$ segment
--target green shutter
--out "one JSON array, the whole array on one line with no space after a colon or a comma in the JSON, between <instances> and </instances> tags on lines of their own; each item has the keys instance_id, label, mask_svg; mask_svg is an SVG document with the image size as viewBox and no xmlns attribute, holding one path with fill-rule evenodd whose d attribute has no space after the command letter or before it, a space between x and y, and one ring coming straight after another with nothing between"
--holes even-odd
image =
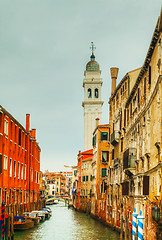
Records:
<instances>
[{"instance_id":1,"label":"green shutter","mask_svg":"<svg viewBox=\"0 0 162 240\"><path fill-rule=\"evenodd\" d=\"M101 177L105 177L107 174L107 168L102 168L101 171Z\"/></svg>"},{"instance_id":2,"label":"green shutter","mask_svg":"<svg viewBox=\"0 0 162 240\"><path fill-rule=\"evenodd\" d=\"M101 141L106 140L108 140L108 133L106 132L102 132L101 135Z\"/></svg>"}]
</instances>

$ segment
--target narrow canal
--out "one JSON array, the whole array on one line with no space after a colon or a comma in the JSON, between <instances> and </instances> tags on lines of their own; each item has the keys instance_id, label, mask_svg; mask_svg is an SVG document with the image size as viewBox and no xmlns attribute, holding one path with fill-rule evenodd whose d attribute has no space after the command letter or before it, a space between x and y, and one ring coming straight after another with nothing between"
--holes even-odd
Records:
<instances>
[{"instance_id":1,"label":"narrow canal","mask_svg":"<svg viewBox=\"0 0 162 240\"><path fill-rule=\"evenodd\" d=\"M64 203L58 203L60 204L51 206L52 212L52 217L49 219L30 230L28 230L21 232L15 232L15 240L42 240L40 239L47 240L101 240L119 240L119 234L110 229L103 225L99 222L93 219L88 215L88 216L84 213L76 212L75 210L66 208Z\"/></svg>"}]
</instances>

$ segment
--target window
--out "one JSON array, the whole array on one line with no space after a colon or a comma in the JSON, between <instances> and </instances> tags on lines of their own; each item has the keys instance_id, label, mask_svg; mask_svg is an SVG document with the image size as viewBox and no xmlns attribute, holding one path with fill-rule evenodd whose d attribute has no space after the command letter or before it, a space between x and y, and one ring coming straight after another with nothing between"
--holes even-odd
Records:
<instances>
[{"instance_id":1,"label":"window","mask_svg":"<svg viewBox=\"0 0 162 240\"><path fill-rule=\"evenodd\" d=\"M108 140L108 133L106 132L102 132L101 135L101 141L104 140Z\"/></svg>"},{"instance_id":2,"label":"window","mask_svg":"<svg viewBox=\"0 0 162 240\"><path fill-rule=\"evenodd\" d=\"M112 161L114 158L114 149L112 149Z\"/></svg>"},{"instance_id":3,"label":"window","mask_svg":"<svg viewBox=\"0 0 162 240\"><path fill-rule=\"evenodd\" d=\"M107 151L102 151L102 163L107 163L109 159L109 152Z\"/></svg>"},{"instance_id":4,"label":"window","mask_svg":"<svg viewBox=\"0 0 162 240\"><path fill-rule=\"evenodd\" d=\"M15 144L16 142L16 136L17 126L15 124Z\"/></svg>"},{"instance_id":5,"label":"window","mask_svg":"<svg viewBox=\"0 0 162 240\"><path fill-rule=\"evenodd\" d=\"M89 163L87 163L87 168L89 168Z\"/></svg>"},{"instance_id":6,"label":"window","mask_svg":"<svg viewBox=\"0 0 162 240\"><path fill-rule=\"evenodd\" d=\"M138 88L138 105L140 102L140 88Z\"/></svg>"},{"instance_id":7,"label":"window","mask_svg":"<svg viewBox=\"0 0 162 240\"><path fill-rule=\"evenodd\" d=\"M121 152L123 152L123 139L121 139Z\"/></svg>"},{"instance_id":8,"label":"window","mask_svg":"<svg viewBox=\"0 0 162 240\"><path fill-rule=\"evenodd\" d=\"M86 181L85 180L85 176L82 176L82 182Z\"/></svg>"},{"instance_id":9,"label":"window","mask_svg":"<svg viewBox=\"0 0 162 240\"><path fill-rule=\"evenodd\" d=\"M127 82L125 82L125 91L127 88Z\"/></svg>"},{"instance_id":10,"label":"window","mask_svg":"<svg viewBox=\"0 0 162 240\"><path fill-rule=\"evenodd\" d=\"M92 97L91 93L91 89L89 87L88 92L88 98L91 98Z\"/></svg>"},{"instance_id":11,"label":"window","mask_svg":"<svg viewBox=\"0 0 162 240\"><path fill-rule=\"evenodd\" d=\"M8 159L7 156L4 156L4 170L7 170L7 163Z\"/></svg>"},{"instance_id":12,"label":"window","mask_svg":"<svg viewBox=\"0 0 162 240\"><path fill-rule=\"evenodd\" d=\"M23 179L23 162L21 165L21 179Z\"/></svg>"},{"instance_id":13,"label":"window","mask_svg":"<svg viewBox=\"0 0 162 240\"><path fill-rule=\"evenodd\" d=\"M10 157L10 177L12 177L12 159Z\"/></svg>"},{"instance_id":14,"label":"window","mask_svg":"<svg viewBox=\"0 0 162 240\"><path fill-rule=\"evenodd\" d=\"M21 129L19 127L19 146L21 146Z\"/></svg>"},{"instance_id":15,"label":"window","mask_svg":"<svg viewBox=\"0 0 162 240\"><path fill-rule=\"evenodd\" d=\"M26 181L26 163L25 165L25 172L24 175L25 173L24 178Z\"/></svg>"},{"instance_id":16,"label":"window","mask_svg":"<svg viewBox=\"0 0 162 240\"><path fill-rule=\"evenodd\" d=\"M121 88L121 96L122 94L122 86Z\"/></svg>"},{"instance_id":17,"label":"window","mask_svg":"<svg viewBox=\"0 0 162 240\"><path fill-rule=\"evenodd\" d=\"M95 98L98 98L98 89L96 87L95 92Z\"/></svg>"},{"instance_id":18,"label":"window","mask_svg":"<svg viewBox=\"0 0 162 240\"><path fill-rule=\"evenodd\" d=\"M20 162L18 162L18 179L20 179Z\"/></svg>"},{"instance_id":19,"label":"window","mask_svg":"<svg viewBox=\"0 0 162 240\"><path fill-rule=\"evenodd\" d=\"M151 84L151 66L149 66L149 76L148 83Z\"/></svg>"},{"instance_id":20,"label":"window","mask_svg":"<svg viewBox=\"0 0 162 240\"><path fill-rule=\"evenodd\" d=\"M116 101L118 101L119 97L119 93L117 93L116 97Z\"/></svg>"},{"instance_id":21,"label":"window","mask_svg":"<svg viewBox=\"0 0 162 240\"><path fill-rule=\"evenodd\" d=\"M129 109L127 109L127 122L129 122Z\"/></svg>"},{"instance_id":22,"label":"window","mask_svg":"<svg viewBox=\"0 0 162 240\"><path fill-rule=\"evenodd\" d=\"M86 164L85 163L84 168L86 168Z\"/></svg>"},{"instance_id":23,"label":"window","mask_svg":"<svg viewBox=\"0 0 162 240\"><path fill-rule=\"evenodd\" d=\"M96 144L96 136L97 135L93 136L93 148Z\"/></svg>"},{"instance_id":24,"label":"window","mask_svg":"<svg viewBox=\"0 0 162 240\"><path fill-rule=\"evenodd\" d=\"M101 177L106 177L107 175L107 168L102 168L101 171Z\"/></svg>"},{"instance_id":25,"label":"window","mask_svg":"<svg viewBox=\"0 0 162 240\"><path fill-rule=\"evenodd\" d=\"M14 177L16 177L16 160L14 160Z\"/></svg>"},{"instance_id":26,"label":"window","mask_svg":"<svg viewBox=\"0 0 162 240\"><path fill-rule=\"evenodd\" d=\"M144 94L146 94L146 76L144 79Z\"/></svg>"},{"instance_id":27,"label":"window","mask_svg":"<svg viewBox=\"0 0 162 240\"><path fill-rule=\"evenodd\" d=\"M74 176L78 175L77 174L77 170L74 170Z\"/></svg>"},{"instance_id":28,"label":"window","mask_svg":"<svg viewBox=\"0 0 162 240\"><path fill-rule=\"evenodd\" d=\"M5 118L4 123L4 132L7 136L8 134L8 122Z\"/></svg>"},{"instance_id":29,"label":"window","mask_svg":"<svg viewBox=\"0 0 162 240\"><path fill-rule=\"evenodd\" d=\"M86 181L88 181L88 174L86 177Z\"/></svg>"}]
</instances>

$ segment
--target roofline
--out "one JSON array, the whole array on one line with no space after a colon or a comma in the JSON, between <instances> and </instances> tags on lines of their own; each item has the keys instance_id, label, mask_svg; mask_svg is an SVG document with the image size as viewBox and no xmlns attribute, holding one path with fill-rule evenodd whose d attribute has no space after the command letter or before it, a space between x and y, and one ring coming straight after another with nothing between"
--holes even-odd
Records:
<instances>
[{"instance_id":1,"label":"roofline","mask_svg":"<svg viewBox=\"0 0 162 240\"><path fill-rule=\"evenodd\" d=\"M93 135L95 133L97 129L102 128L109 128L110 130L110 125L108 124L104 124L106 125L98 125L93 132Z\"/></svg>"},{"instance_id":2,"label":"roofline","mask_svg":"<svg viewBox=\"0 0 162 240\"><path fill-rule=\"evenodd\" d=\"M117 86L113 94L111 95L113 96L110 96L108 104L109 103L110 105L110 102L115 96L118 90L123 83L123 82L129 78L129 72L127 72Z\"/></svg>"},{"instance_id":3,"label":"roofline","mask_svg":"<svg viewBox=\"0 0 162 240\"><path fill-rule=\"evenodd\" d=\"M36 141L36 143L37 147L41 150L41 149L37 141L35 140L37 139L34 139L31 135L29 130L29 132L14 118L4 107L3 108L1 104L0 106L0 112L3 112L5 114L13 121L22 129L24 129L22 130L26 133L29 133L31 139L34 140Z\"/></svg>"},{"instance_id":4,"label":"roofline","mask_svg":"<svg viewBox=\"0 0 162 240\"><path fill-rule=\"evenodd\" d=\"M154 52L154 50L156 46L157 42L159 38L160 33L162 30L161 23L162 25L162 11L161 9L161 13L159 18L158 18L156 26L153 34L149 48L143 65L139 74L129 96L126 102L125 107L127 108L134 95L139 83L143 76L146 72L148 68L152 58L152 56Z\"/></svg>"}]
</instances>

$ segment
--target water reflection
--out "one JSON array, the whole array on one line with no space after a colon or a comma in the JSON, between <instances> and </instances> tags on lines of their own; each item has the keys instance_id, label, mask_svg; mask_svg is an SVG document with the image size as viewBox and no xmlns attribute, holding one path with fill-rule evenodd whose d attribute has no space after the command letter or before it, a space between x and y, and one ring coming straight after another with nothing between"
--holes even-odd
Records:
<instances>
[{"instance_id":1,"label":"water reflection","mask_svg":"<svg viewBox=\"0 0 162 240\"><path fill-rule=\"evenodd\" d=\"M74 211L73 209L69 209L65 207L64 203L59 203L61 204L51 206L52 212L52 217L39 225L32 229L21 232L15 232L15 240L41 240L41 239L45 240L49 239L56 240L110 240L119 240L119 234L113 231L92 218L88 215Z\"/></svg>"}]
</instances>

